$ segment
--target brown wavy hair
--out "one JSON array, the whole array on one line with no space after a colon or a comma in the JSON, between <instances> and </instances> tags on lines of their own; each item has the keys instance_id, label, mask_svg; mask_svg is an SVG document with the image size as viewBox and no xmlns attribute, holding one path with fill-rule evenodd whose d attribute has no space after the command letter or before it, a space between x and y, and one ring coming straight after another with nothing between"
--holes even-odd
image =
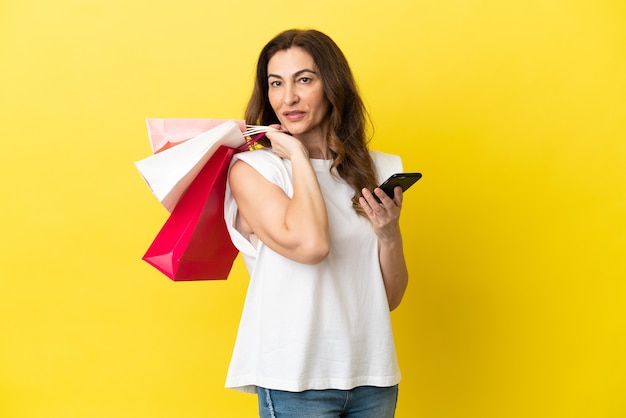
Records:
<instances>
[{"instance_id":1,"label":"brown wavy hair","mask_svg":"<svg viewBox=\"0 0 626 418\"><path fill-rule=\"evenodd\" d=\"M267 125L280 123L270 104L268 96L268 62L275 53L295 47L301 48L311 55L320 72L325 94L330 104L329 109L330 128L328 133L327 142L332 157L331 172L335 167L339 176L355 189L355 194L352 199L352 206L358 214L365 216L358 200L361 195L361 189L365 187L372 190L377 186L374 165L368 149L368 139L366 133L366 125L369 121L368 115L348 63L343 53L333 40L323 33L316 30L304 30L292 29L280 33L265 45L258 58L254 88L245 112L246 124ZM264 138L258 142L265 147L271 146L269 139Z\"/></svg>"}]
</instances>

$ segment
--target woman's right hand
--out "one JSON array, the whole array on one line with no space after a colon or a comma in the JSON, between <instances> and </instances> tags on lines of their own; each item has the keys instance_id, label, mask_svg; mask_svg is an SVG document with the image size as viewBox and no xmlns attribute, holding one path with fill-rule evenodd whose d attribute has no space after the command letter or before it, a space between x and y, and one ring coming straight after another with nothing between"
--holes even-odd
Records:
<instances>
[{"instance_id":1,"label":"woman's right hand","mask_svg":"<svg viewBox=\"0 0 626 418\"><path fill-rule=\"evenodd\" d=\"M273 152L279 157L291 160L297 156L303 156L308 160L308 151L302 142L283 129L281 125L271 125L269 126L278 130L274 131L270 131L266 133L266 137L270 140Z\"/></svg>"}]
</instances>

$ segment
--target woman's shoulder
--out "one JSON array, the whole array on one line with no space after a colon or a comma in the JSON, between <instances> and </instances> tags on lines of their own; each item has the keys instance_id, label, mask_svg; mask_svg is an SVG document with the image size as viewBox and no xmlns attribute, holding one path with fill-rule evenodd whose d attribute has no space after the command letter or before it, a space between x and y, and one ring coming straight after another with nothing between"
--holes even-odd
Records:
<instances>
[{"instance_id":1,"label":"woman's shoulder","mask_svg":"<svg viewBox=\"0 0 626 418\"><path fill-rule=\"evenodd\" d=\"M235 154L232 160L232 164L239 160L246 162L246 163L262 173L268 170L274 171L277 170L283 170L285 165L284 161L273 152L271 148L260 148L254 150L246 151Z\"/></svg>"},{"instance_id":2,"label":"woman's shoulder","mask_svg":"<svg viewBox=\"0 0 626 418\"><path fill-rule=\"evenodd\" d=\"M287 189L291 183L291 172L288 166L283 159L279 157L269 148L261 148L253 150L242 152L235 154L233 159L232 164L239 160L245 162L258 172L265 178L271 182Z\"/></svg>"},{"instance_id":3,"label":"woman's shoulder","mask_svg":"<svg viewBox=\"0 0 626 418\"><path fill-rule=\"evenodd\" d=\"M242 160L253 166L256 164L273 164L271 165L282 164L282 159L275 154L270 148L260 148L258 149L241 152L234 155L234 161L238 160Z\"/></svg>"},{"instance_id":4,"label":"woman's shoulder","mask_svg":"<svg viewBox=\"0 0 626 418\"><path fill-rule=\"evenodd\" d=\"M370 150L370 155L371 155L374 166L379 183L383 181L391 175L395 173L403 172L403 167L401 157L397 155L374 150Z\"/></svg>"}]
</instances>

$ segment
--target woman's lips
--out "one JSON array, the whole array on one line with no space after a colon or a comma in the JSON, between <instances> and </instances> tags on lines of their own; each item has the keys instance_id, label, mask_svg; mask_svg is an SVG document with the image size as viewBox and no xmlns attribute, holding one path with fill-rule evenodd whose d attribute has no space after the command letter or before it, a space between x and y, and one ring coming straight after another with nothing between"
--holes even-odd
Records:
<instances>
[{"instance_id":1,"label":"woman's lips","mask_svg":"<svg viewBox=\"0 0 626 418\"><path fill-rule=\"evenodd\" d=\"M305 112L301 111L290 111L288 112L284 112L283 115L285 118L291 122L295 122L299 121L303 119L305 115Z\"/></svg>"}]
</instances>

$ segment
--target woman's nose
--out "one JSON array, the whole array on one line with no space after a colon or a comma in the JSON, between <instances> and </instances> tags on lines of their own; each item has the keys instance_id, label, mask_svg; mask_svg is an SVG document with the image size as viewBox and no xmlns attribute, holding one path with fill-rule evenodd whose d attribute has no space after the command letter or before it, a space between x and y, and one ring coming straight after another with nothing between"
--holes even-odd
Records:
<instances>
[{"instance_id":1,"label":"woman's nose","mask_svg":"<svg viewBox=\"0 0 626 418\"><path fill-rule=\"evenodd\" d=\"M283 100L286 105L292 105L298 102L299 98L295 86L291 86L287 85L284 91L284 95Z\"/></svg>"}]
</instances>

